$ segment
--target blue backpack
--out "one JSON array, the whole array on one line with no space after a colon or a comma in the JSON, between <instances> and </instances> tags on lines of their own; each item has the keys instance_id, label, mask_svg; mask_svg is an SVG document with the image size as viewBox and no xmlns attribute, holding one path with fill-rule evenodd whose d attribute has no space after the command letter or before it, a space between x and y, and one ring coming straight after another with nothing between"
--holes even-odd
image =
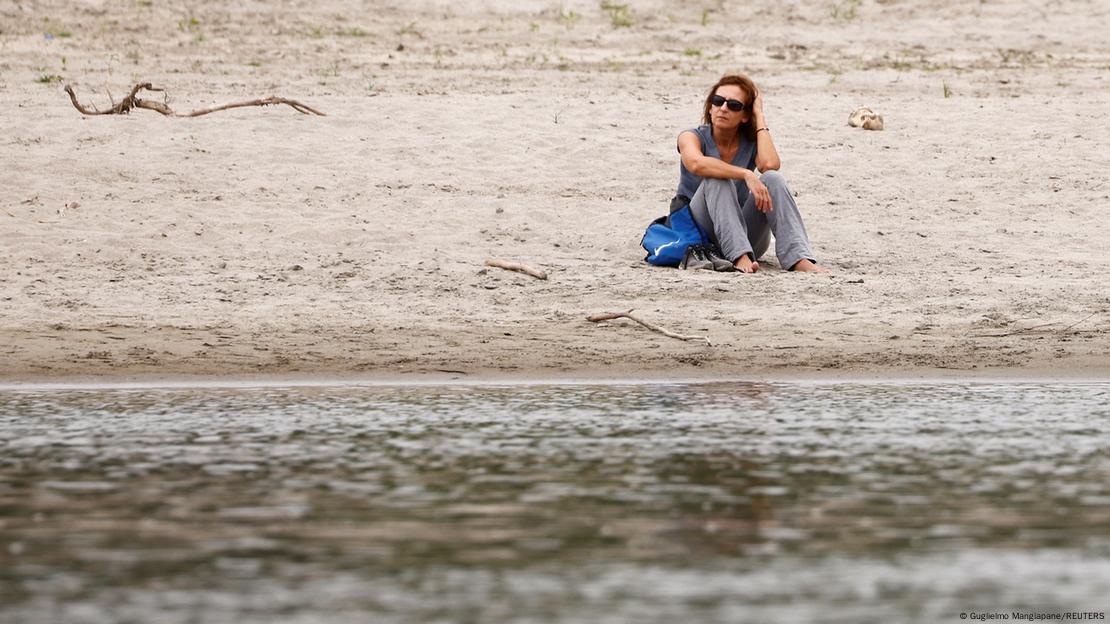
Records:
<instances>
[{"instance_id":1,"label":"blue backpack","mask_svg":"<svg viewBox=\"0 0 1110 624\"><path fill-rule=\"evenodd\" d=\"M707 240L692 216L689 206L685 205L677 211L653 221L648 227L642 239L641 244L647 252L646 261L651 265L676 267L682 261L688 246L705 244Z\"/></svg>"}]
</instances>

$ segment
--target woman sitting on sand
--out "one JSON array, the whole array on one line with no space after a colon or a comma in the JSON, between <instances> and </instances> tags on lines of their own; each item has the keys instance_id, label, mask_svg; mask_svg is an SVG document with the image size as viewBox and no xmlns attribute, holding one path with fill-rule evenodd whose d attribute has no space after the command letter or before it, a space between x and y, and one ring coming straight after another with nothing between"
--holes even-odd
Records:
<instances>
[{"instance_id":1,"label":"woman sitting on sand","mask_svg":"<svg viewBox=\"0 0 1110 624\"><path fill-rule=\"evenodd\" d=\"M678 138L678 149L681 155L679 187L671 206L672 212L689 203L695 221L739 272L752 273L759 269L758 259L767 251L773 233L779 265L791 271L828 272L827 268L817 265L800 213L782 175L778 172L780 159L766 124L761 94L749 78L742 75L725 75L710 90L704 105L704 125L682 132Z\"/></svg>"}]
</instances>

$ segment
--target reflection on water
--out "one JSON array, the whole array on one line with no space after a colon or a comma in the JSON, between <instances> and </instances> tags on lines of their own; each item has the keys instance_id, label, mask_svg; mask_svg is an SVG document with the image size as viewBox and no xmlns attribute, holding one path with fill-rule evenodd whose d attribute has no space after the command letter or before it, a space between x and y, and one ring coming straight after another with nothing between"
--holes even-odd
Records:
<instances>
[{"instance_id":1,"label":"reflection on water","mask_svg":"<svg viewBox=\"0 0 1110 624\"><path fill-rule=\"evenodd\" d=\"M1104 610L1110 581L1110 384L728 384L697 385L210 389L0 392L0 621L37 622L517 622L957 621L959 612L988 609Z\"/></svg>"}]
</instances>

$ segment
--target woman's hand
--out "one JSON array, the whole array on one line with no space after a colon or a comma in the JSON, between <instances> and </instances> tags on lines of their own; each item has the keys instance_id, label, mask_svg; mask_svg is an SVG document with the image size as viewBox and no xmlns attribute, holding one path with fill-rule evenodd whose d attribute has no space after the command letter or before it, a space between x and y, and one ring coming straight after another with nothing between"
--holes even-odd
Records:
<instances>
[{"instance_id":1,"label":"woman's hand","mask_svg":"<svg viewBox=\"0 0 1110 624\"><path fill-rule=\"evenodd\" d=\"M763 110L764 102L762 91L757 88L755 96L752 103L751 122L756 133L757 150L755 158L756 167L762 172L777 170L781 167L781 160L767 127L768 123ZM769 207L763 212L770 212L771 208Z\"/></svg>"},{"instance_id":2,"label":"woman's hand","mask_svg":"<svg viewBox=\"0 0 1110 624\"><path fill-rule=\"evenodd\" d=\"M744 180L755 200L756 208L764 213L770 213L773 209L772 201L768 189L754 172Z\"/></svg>"}]
</instances>

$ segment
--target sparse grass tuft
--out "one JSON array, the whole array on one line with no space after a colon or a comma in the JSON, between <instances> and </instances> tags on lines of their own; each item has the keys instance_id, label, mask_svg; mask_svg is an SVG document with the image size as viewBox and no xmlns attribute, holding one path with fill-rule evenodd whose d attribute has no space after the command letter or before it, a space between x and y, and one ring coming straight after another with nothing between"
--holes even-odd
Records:
<instances>
[{"instance_id":1,"label":"sparse grass tuft","mask_svg":"<svg viewBox=\"0 0 1110 624\"><path fill-rule=\"evenodd\" d=\"M632 13L628 4L615 4L608 1L610 0L603 0L600 4L601 10L609 15L613 28L630 27L633 25Z\"/></svg>"},{"instance_id":2,"label":"sparse grass tuft","mask_svg":"<svg viewBox=\"0 0 1110 624\"><path fill-rule=\"evenodd\" d=\"M51 84L63 81L63 77L55 74L49 74L43 73L35 79L35 82L42 84Z\"/></svg>"},{"instance_id":3,"label":"sparse grass tuft","mask_svg":"<svg viewBox=\"0 0 1110 624\"><path fill-rule=\"evenodd\" d=\"M943 89L943 96L946 100L951 97L953 93L946 81L942 83Z\"/></svg>"},{"instance_id":4,"label":"sparse grass tuft","mask_svg":"<svg viewBox=\"0 0 1110 624\"><path fill-rule=\"evenodd\" d=\"M360 38L369 36L369 33L358 27L355 27L350 29L344 30L340 30L338 33L339 36L352 37L356 37Z\"/></svg>"},{"instance_id":5,"label":"sparse grass tuft","mask_svg":"<svg viewBox=\"0 0 1110 624\"><path fill-rule=\"evenodd\" d=\"M858 10L863 0L843 0L831 6L831 14L834 19L846 21L854 21L858 16Z\"/></svg>"},{"instance_id":6,"label":"sparse grass tuft","mask_svg":"<svg viewBox=\"0 0 1110 624\"><path fill-rule=\"evenodd\" d=\"M698 57L702 56L702 51L699 49L691 48L687 48L681 53L685 56L692 57Z\"/></svg>"},{"instance_id":7,"label":"sparse grass tuft","mask_svg":"<svg viewBox=\"0 0 1110 624\"><path fill-rule=\"evenodd\" d=\"M557 20L568 30L574 27L581 18L581 15L572 10L568 11L561 6L558 13L556 16Z\"/></svg>"},{"instance_id":8,"label":"sparse grass tuft","mask_svg":"<svg viewBox=\"0 0 1110 624\"><path fill-rule=\"evenodd\" d=\"M200 28L201 22L194 16L189 14L189 16L179 21L178 26L180 31L185 32L190 32L195 31Z\"/></svg>"},{"instance_id":9,"label":"sparse grass tuft","mask_svg":"<svg viewBox=\"0 0 1110 624\"><path fill-rule=\"evenodd\" d=\"M417 22L413 21L403 27L397 32L398 36L410 35L414 36L419 39L424 39L424 34L415 27Z\"/></svg>"},{"instance_id":10,"label":"sparse grass tuft","mask_svg":"<svg viewBox=\"0 0 1110 624\"><path fill-rule=\"evenodd\" d=\"M1036 54L1031 50L1009 49L998 48L997 51L1000 57L1002 65L1008 65L1012 62L1017 64L1024 68L1033 65L1036 61Z\"/></svg>"}]
</instances>

